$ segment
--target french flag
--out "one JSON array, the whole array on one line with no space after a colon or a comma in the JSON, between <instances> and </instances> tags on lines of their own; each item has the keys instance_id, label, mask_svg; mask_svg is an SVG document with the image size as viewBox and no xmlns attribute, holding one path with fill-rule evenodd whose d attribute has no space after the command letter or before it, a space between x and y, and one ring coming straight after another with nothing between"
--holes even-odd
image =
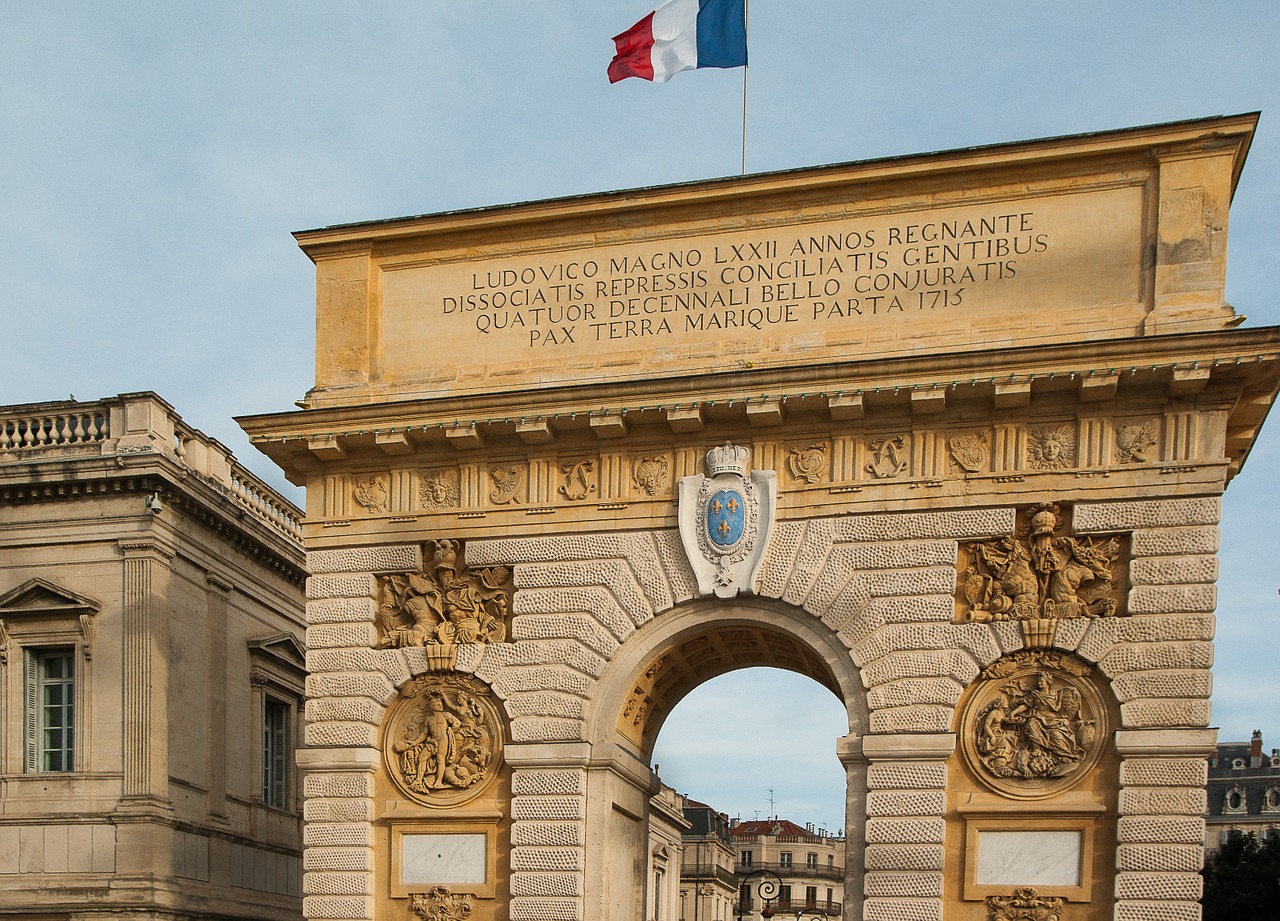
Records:
<instances>
[{"instance_id":1,"label":"french flag","mask_svg":"<svg viewBox=\"0 0 1280 921\"><path fill-rule=\"evenodd\" d=\"M747 45L745 0L669 0L629 29L613 38L617 51L607 71L610 84L632 76L662 84L678 72L706 67L731 68L747 65Z\"/></svg>"}]
</instances>

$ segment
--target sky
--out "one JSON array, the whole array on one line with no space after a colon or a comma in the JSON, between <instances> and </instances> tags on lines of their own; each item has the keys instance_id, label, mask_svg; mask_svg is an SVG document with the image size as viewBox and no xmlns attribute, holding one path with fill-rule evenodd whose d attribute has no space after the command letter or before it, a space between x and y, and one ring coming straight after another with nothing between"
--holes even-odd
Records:
<instances>
[{"instance_id":1,"label":"sky","mask_svg":"<svg viewBox=\"0 0 1280 921\"><path fill-rule=\"evenodd\" d=\"M226 443L244 464L296 499L299 495L243 437L232 416L289 410L313 382L314 269L289 234L319 226L732 175L742 168L743 71L681 73L666 85L605 80L611 38L650 11L649 0L340 2L80 2L0 0L0 315L5 319L0 404L155 390L196 427ZM758 172L1261 110L1262 118L1231 215L1228 298L1253 327L1280 324L1274 267L1280 242L1280 83L1280 3L1089 0L1071 3L811 0L751 3L746 170ZM843 712L828 692L790 676L763 682L752 672L710 682L677 707L658 741L664 781L733 815L770 814L839 828L844 794L833 739L845 731ZM1280 743L1275 505L1280 419L1272 419L1225 498L1213 715L1223 740L1242 740L1261 728L1269 748ZM708 725L735 727L722 741L708 736Z\"/></svg>"}]
</instances>

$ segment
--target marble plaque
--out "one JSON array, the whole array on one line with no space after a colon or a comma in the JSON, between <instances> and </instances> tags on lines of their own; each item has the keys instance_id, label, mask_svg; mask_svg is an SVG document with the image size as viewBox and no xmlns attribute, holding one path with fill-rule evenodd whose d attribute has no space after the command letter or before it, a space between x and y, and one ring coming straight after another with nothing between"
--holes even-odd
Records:
<instances>
[{"instance_id":1,"label":"marble plaque","mask_svg":"<svg viewBox=\"0 0 1280 921\"><path fill-rule=\"evenodd\" d=\"M1072 830L1056 831L979 831L975 884L986 886L1080 886L1082 839L1081 832Z\"/></svg>"},{"instance_id":2,"label":"marble plaque","mask_svg":"<svg viewBox=\"0 0 1280 921\"><path fill-rule=\"evenodd\" d=\"M406 834L401 837L401 884L445 885L486 884L487 851L485 834Z\"/></svg>"}]
</instances>

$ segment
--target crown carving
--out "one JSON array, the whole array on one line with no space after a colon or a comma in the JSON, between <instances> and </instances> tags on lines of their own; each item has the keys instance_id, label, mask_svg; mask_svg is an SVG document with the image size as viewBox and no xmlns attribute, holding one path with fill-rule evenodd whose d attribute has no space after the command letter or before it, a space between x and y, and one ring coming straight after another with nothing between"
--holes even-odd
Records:
<instances>
[{"instance_id":1,"label":"crown carving","mask_svg":"<svg viewBox=\"0 0 1280 921\"><path fill-rule=\"evenodd\" d=\"M709 477L714 477L724 474L733 474L745 476L747 467L750 457L750 450L745 447L734 445L728 442L723 446L713 448L706 454L706 464Z\"/></svg>"}]
</instances>

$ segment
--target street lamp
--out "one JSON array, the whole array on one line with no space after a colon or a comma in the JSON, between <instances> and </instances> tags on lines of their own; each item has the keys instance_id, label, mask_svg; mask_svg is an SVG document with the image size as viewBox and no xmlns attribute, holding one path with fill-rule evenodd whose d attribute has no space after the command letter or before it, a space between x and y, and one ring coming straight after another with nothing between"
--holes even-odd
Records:
<instances>
[{"instance_id":1,"label":"street lamp","mask_svg":"<svg viewBox=\"0 0 1280 921\"><path fill-rule=\"evenodd\" d=\"M774 912L769 903L779 897L781 886L781 878L773 871L762 869L758 869L748 873L743 879L739 895L737 920L743 921L744 900L742 896L741 889L747 889L749 894L750 888L749 881L756 877L762 877L756 885L756 895L762 900L761 914L762 918L768 919L773 917Z\"/></svg>"}]
</instances>

